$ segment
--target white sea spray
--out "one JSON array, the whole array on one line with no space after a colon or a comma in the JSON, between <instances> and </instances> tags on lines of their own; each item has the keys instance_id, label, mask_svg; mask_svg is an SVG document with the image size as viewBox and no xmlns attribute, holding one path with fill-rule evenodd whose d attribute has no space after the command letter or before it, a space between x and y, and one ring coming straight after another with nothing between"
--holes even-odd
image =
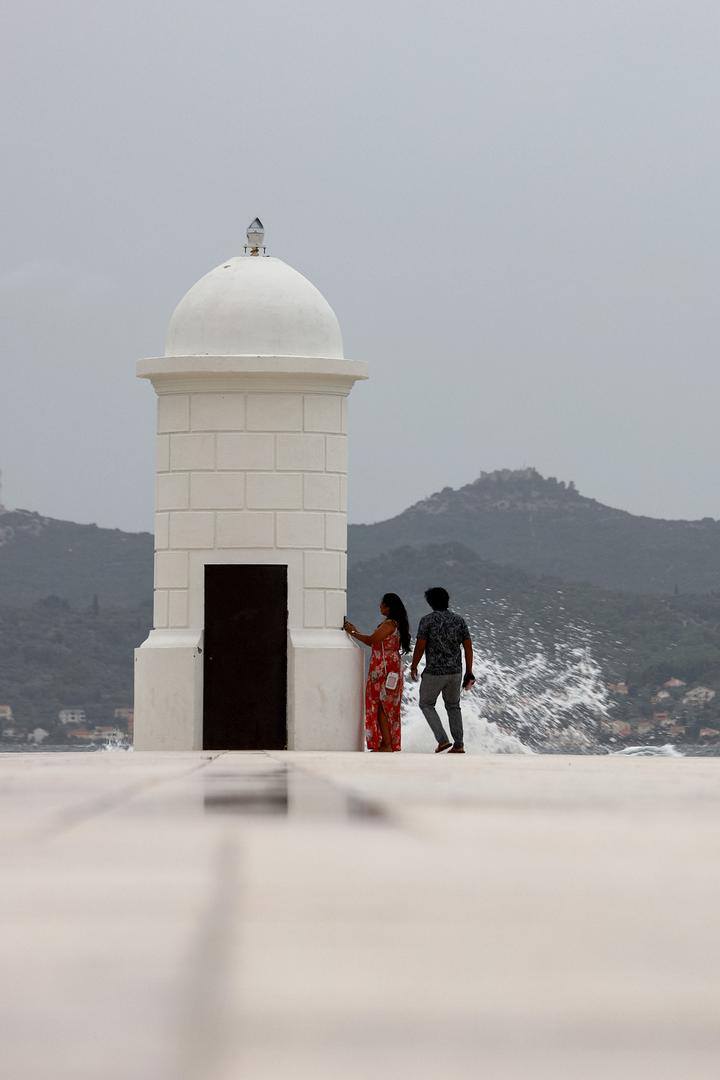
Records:
<instances>
[{"instance_id":1,"label":"white sea spray","mask_svg":"<svg viewBox=\"0 0 720 1080\"><path fill-rule=\"evenodd\" d=\"M685 756L672 744L664 744L661 746L631 746L615 752L616 756L627 756L631 757L648 756L671 757L681 757Z\"/></svg>"},{"instance_id":2,"label":"white sea spray","mask_svg":"<svg viewBox=\"0 0 720 1080\"><path fill-rule=\"evenodd\" d=\"M587 628L575 625L565 626L564 639L550 644L520 617L509 618L504 611L501 632L494 620L470 620L471 635L476 644L474 670L477 681L472 691L463 693L461 701L467 750L488 753L568 752L580 753L607 752L598 739L599 724L609 716L612 705L599 663L595 657L591 633ZM425 752L434 748L434 739L418 705L419 685L411 682L407 671L403 704L403 750ZM445 724L445 712L440 698L437 708Z\"/></svg>"}]
</instances>

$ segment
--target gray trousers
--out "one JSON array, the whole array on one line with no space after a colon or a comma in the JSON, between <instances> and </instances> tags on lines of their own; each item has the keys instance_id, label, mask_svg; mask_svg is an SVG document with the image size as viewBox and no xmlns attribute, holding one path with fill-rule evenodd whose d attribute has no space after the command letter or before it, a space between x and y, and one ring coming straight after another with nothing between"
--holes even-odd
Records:
<instances>
[{"instance_id":1,"label":"gray trousers","mask_svg":"<svg viewBox=\"0 0 720 1080\"><path fill-rule=\"evenodd\" d=\"M448 742L447 735L435 706L441 692L447 712L452 739L455 745L463 746L464 740L463 726L460 705L460 696L462 685L462 674L434 675L423 673L420 686L419 705L438 743Z\"/></svg>"}]
</instances>

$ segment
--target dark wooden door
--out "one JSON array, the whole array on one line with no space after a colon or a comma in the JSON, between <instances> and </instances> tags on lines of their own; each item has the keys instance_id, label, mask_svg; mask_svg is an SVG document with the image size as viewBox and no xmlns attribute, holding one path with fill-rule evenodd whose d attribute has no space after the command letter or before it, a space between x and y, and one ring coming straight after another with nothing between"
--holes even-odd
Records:
<instances>
[{"instance_id":1,"label":"dark wooden door","mask_svg":"<svg viewBox=\"0 0 720 1080\"><path fill-rule=\"evenodd\" d=\"M272 565L207 565L205 569L204 716L204 749L219 750L285 749L287 741L287 567Z\"/></svg>"}]
</instances>

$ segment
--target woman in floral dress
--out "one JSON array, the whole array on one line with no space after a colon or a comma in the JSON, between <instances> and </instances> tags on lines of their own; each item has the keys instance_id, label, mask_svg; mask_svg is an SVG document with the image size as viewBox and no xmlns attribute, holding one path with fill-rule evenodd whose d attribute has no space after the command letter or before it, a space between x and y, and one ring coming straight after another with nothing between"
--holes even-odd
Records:
<instances>
[{"instance_id":1,"label":"woman in floral dress","mask_svg":"<svg viewBox=\"0 0 720 1080\"><path fill-rule=\"evenodd\" d=\"M383 752L399 751L401 747L401 706L403 683L401 652L409 652L411 643L407 612L401 599L395 593L387 593L383 597L379 607L384 619L371 635L361 634L354 625L346 620L344 628L351 637L371 647L371 656L365 695L365 721L366 741L369 750Z\"/></svg>"}]
</instances>

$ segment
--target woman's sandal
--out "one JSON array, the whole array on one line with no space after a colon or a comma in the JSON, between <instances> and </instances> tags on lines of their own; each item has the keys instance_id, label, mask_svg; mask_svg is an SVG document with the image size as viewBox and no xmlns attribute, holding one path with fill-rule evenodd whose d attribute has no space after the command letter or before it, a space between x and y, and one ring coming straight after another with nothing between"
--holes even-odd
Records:
<instances>
[{"instance_id":1,"label":"woman's sandal","mask_svg":"<svg viewBox=\"0 0 720 1080\"><path fill-rule=\"evenodd\" d=\"M450 742L447 742L438 744L437 749L436 747L435 754L440 753L450 749L452 745Z\"/></svg>"}]
</instances>

